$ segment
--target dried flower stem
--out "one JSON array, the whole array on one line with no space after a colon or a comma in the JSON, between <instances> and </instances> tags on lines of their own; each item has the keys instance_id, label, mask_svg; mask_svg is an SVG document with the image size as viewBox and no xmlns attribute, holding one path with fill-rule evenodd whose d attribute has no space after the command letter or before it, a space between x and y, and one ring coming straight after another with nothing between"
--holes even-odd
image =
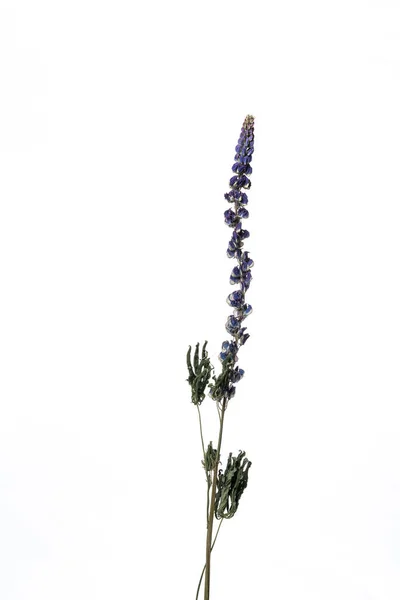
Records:
<instances>
[{"instance_id":1,"label":"dried flower stem","mask_svg":"<svg viewBox=\"0 0 400 600\"><path fill-rule=\"evenodd\" d=\"M198 404L197 406L199 421L200 431L202 446L204 461L205 459L205 449L203 435L202 426L200 409Z\"/></svg>"},{"instance_id":2,"label":"dried flower stem","mask_svg":"<svg viewBox=\"0 0 400 600\"><path fill-rule=\"evenodd\" d=\"M199 582L196 595L196 600L198 600L201 584L206 567L206 564L205 564L202 571ZM211 551L212 551L218 536L219 532L220 529L223 522L223 519L221 519L213 542L211 547Z\"/></svg>"},{"instance_id":3,"label":"dried flower stem","mask_svg":"<svg viewBox=\"0 0 400 600\"><path fill-rule=\"evenodd\" d=\"M222 402L221 415L217 451L217 456L213 473L213 477L210 507L208 518L206 546L206 564L205 577L204 600L209 600L210 596L210 583L211 561L211 546L214 517L215 501L218 469L223 430L224 418L226 408L227 400L225 397Z\"/></svg>"}]
</instances>

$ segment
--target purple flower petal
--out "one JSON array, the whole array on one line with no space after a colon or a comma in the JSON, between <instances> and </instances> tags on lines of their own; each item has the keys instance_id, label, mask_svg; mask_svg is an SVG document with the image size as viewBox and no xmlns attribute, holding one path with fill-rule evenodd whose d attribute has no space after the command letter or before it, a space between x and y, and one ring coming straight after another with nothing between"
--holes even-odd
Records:
<instances>
[{"instance_id":1,"label":"purple flower petal","mask_svg":"<svg viewBox=\"0 0 400 600\"><path fill-rule=\"evenodd\" d=\"M237 213L238 217L243 218L248 218L249 216L249 212L246 208L240 207Z\"/></svg>"}]
</instances>

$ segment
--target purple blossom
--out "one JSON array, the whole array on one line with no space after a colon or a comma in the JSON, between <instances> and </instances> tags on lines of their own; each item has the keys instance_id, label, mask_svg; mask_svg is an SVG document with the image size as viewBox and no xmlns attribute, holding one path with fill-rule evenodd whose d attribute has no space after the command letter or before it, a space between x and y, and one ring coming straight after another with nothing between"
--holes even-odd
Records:
<instances>
[{"instance_id":1,"label":"purple blossom","mask_svg":"<svg viewBox=\"0 0 400 600\"><path fill-rule=\"evenodd\" d=\"M230 306L235 307L239 307L243 304L244 300L244 295L242 291L240 290L236 290L229 295L227 299L227 302Z\"/></svg>"},{"instance_id":2,"label":"purple blossom","mask_svg":"<svg viewBox=\"0 0 400 600\"><path fill-rule=\"evenodd\" d=\"M237 335L237 339L240 346L244 345L247 340L250 336L248 333L244 333L247 328L248 327L244 327L240 329Z\"/></svg>"},{"instance_id":3,"label":"purple blossom","mask_svg":"<svg viewBox=\"0 0 400 600\"><path fill-rule=\"evenodd\" d=\"M252 306L249 304L243 304L240 308L236 308L234 311L234 316L240 320L243 320L252 313Z\"/></svg>"},{"instance_id":4,"label":"purple blossom","mask_svg":"<svg viewBox=\"0 0 400 600\"><path fill-rule=\"evenodd\" d=\"M232 203L236 203L246 205L248 202L248 198L246 193L242 192L239 190L231 189L230 192L224 194L225 199L229 202Z\"/></svg>"},{"instance_id":5,"label":"purple blossom","mask_svg":"<svg viewBox=\"0 0 400 600\"><path fill-rule=\"evenodd\" d=\"M222 349L220 354L219 355L221 362L223 362L228 359L235 361L237 360L238 345L237 345L236 341L224 341L222 344Z\"/></svg>"},{"instance_id":6,"label":"purple blossom","mask_svg":"<svg viewBox=\"0 0 400 600\"><path fill-rule=\"evenodd\" d=\"M238 217L243 218L248 218L249 216L249 212L246 208L242 207L241 206L238 210L238 214L237 212Z\"/></svg>"},{"instance_id":7,"label":"purple blossom","mask_svg":"<svg viewBox=\"0 0 400 600\"><path fill-rule=\"evenodd\" d=\"M240 328L240 322L234 315L230 315L228 318L226 325L226 331L232 335L236 335L238 332Z\"/></svg>"},{"instance_id":8,"label":"purple blossom","mask_svg":"<svg viewBox=\"0 0 400 600\"><path fill-rule=\"evenodd\" d=\"M228 246L227 253L228 257L232 258L235 257L239 260L240 258L242 253L240 249L242 245L242 241L239 237L238 233L235 228L235 230L232 235L231 239Z\"/></svg>"},{"instance_id":9,"label":"purple blossom","mask_svg":"<svg viewBox=\"0 0 400 600\"><path fill-rule=\"evenodd\" d=\"M251 279L252 281L252 276L250 271L246 271L243 275L240 283L242 292L246 292L247 291L250 285Z\"/></svg>"},{"instance_id":10,"label":"purple blossom","mask_svg":"<svg viewBox=\"0 0 400 600\"><path fill-rule=\"evenodd\" d=\"M251 182L246 175L238 175L240 176L235 176L230 179L229 185L233 188L237 190L244 187L245 189L249 189L251 186Z\"/></svg>"},{"instance_id":11,"label":"purple blossom","mask_svg":"<svg viewBox=\"0 0 400 600\"><path fill-rule=\"evenodd\" d=\"M236 387L230 384L227 391L227 399L229 400L235 395L236 391Z\"/></svg>"},{"instance_id":12,"label":"purple blossom","mask_svg":"<svg viewBox=\"0 0 400 600\"><path fill-rule=\"evenodd\" d=\"M241 380L244 375L244 370L236 366L232 373L231 378L232 383L236 383Z\"/></svg>"},{"instance_id":13,"label":"purple blossom","mask_svg":"<svg viewBox=\"0 0 400 600\"><path fill-rule=\"evenodd\" d=\"M240 162L236 162L232 167L232 171L237 174L240 175L244 174L249 175L252 173L252 167L248 164L244 164Z\"/></svg>"},{"instance_id":14,"label":"purple blossom","mask_svg":"<svg viewBox=\"0 0 400 600\"><path fill-rule=\"evenodd\" d=\"M240 220L240 216L233 211L232 209L227 209L224 214L225 218L225 223L231 227L235 227L239 222Z\"/></svg>"},{"instance_id":15,"label":"purple blossom","mask_svg":"<svg viewBox=\"0 0 400 600\"><path fill-rule=\"evenodd\" d=\"M230 283L233 284L239 284L241 280L242 275L242 271L241 267L235 266L232 271L230 278Z\"/></svg>"},{"instance_id":16,"label":"purple blossom","mask_svg":"<svg viewBox=\"0 0 400 600\"><path fill-rule=\"evenodd\" d=\"M224 196L225 198L228 202L232 202L239 201L241 196L241 195L240 191L236 190L229 190L231 191L227 193L226 192Z\"/></svg>"},{"instance_id":17,"label":"purple blossom","mask_svg":"<svg viewBox=\"0 0 400 600\"><path fill-rule=\"evenodd\" d=\"M250 234L248 230L243 229L239 228L241 229L236 229L238 236L239 240L242 241L247 238L250 237ZM241 225L240 222L239 225Z\"/></svg>"},{"instance_id":18,"label":"purple blossom","mask_svg":"<svg viewBox=\"0 0 400 600\"><path fill-rule=\"evenodd\" d=\"M249 253L248 251L244 251L241 258L241 267L243 271L246 271L250 269L254 266L254 262L253 260L249 258Z\"/></svg>"}]
</instances>

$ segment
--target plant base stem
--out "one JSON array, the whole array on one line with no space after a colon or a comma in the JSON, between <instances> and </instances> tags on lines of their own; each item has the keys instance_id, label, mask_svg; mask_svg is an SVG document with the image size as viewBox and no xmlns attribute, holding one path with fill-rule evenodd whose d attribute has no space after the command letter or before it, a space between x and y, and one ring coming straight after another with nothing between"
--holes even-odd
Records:
<instances>
[{"instance_id":1,"label":"plant base stem","mask_svg":"<svg viewBox=\"0 0 400 600\"><path fill-rule=\"evenodd\" d=\"M216 491L218 468L219 463L223 429L225 411L226 407L226 399L224 399L222 404L219 434L215 467L213 473L212 490L211 495L210 508L208 518L206 546L206 556L205 577L204 600L210 600L210 582L211 560L211 546L214 515Z\"/></svg>"}]
</instances>

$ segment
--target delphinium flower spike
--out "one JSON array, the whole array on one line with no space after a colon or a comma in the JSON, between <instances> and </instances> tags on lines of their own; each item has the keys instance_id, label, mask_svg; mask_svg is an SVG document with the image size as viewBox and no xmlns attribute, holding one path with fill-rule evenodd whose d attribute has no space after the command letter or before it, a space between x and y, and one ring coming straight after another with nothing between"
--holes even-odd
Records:
<instances>
[{"instance_id":1,"label":"delphinium flower spike","mask_svg":"<svg viewBox=\"0 0 400 600\"><path fill-rule=\"evenodd\" d=\"M245 296L249 288L252 277L251 270L255 262L249 257L249 251L243 251L244 242L250 235L249 231L242 228L242 220L249 218L248 203L248 197L244 189L249 190L252 184L248 177L252 172L251 162L254 149L254 117L249 115L245 119L236 149L235 162L231 170L237 174L230 179L230 191L225 194L225 199L234 207L224 211L225 223L233 229L227 252L228 258L236 258L238 265L233 267L230 277L230 284L240 286L227 297L227 304L234 309L226 321L226 329L232 338L223 342L219 358L222 364L222 372L210 389L211 397L219 402L226 398L230 400L236 392L235 384L244 376L244 370L236 366L239 348L244 345L250 336L243 324L244 320L252 311L252 306L246 302Z\"/></svg>"},{"instance_id":2,"label":"delphinium flower spike","mask_svg":"<svg viewBox=\"0 0 400 600\"><path fill-rule=\"evenodd\" d=\"M227 319L225 326L226 330L231 337L223 342L219 357L222 367L220 374L216 377L206 349L207 341L203 346L201 359L199 355L199 345L197 343L192 366L191 357L191 346L187 354L188 380L192 390L192 401L196 406L198 412L203 453L202 464L206 473L207 491L207 519L206 560L197 589L196 600L198 599L202 579L205 572L204 600L210 600L210 582L211 552L219 532L223 520L232 518L237 510L240 498L248 483L248 473L251 463L240 450L236 458L230 452L225 471L219 470L222 437L225 413L229 402L235 395L236 385L244 375L244 370L237 365L239 348L244 345L250 336L243 322L252 311L251 305L247 303L246 296L252 277L251 271L254 264L248 250L244 250L244 242L250 235L248 231L242 227L242 220L249 218L247 190L252 186L249 177L252 172L251 162L254 149L254 116L248 115L244 121L236 148L235 161L232 168L234 174L229 181L230 191L225 194L225 198L231 206L224 212L225 223L233 230L227 251L228 257L236 259L237 263L233 268L230 275L230 283L238 287L227 296L227 302L232 310ZM208 386L209 396L217 403L219 420L219 433L216 449L210 441L206 452L204 443L200 409ZM220 521L214 540L212 540L214 518Z\"/></svg>"}]
</instances>

